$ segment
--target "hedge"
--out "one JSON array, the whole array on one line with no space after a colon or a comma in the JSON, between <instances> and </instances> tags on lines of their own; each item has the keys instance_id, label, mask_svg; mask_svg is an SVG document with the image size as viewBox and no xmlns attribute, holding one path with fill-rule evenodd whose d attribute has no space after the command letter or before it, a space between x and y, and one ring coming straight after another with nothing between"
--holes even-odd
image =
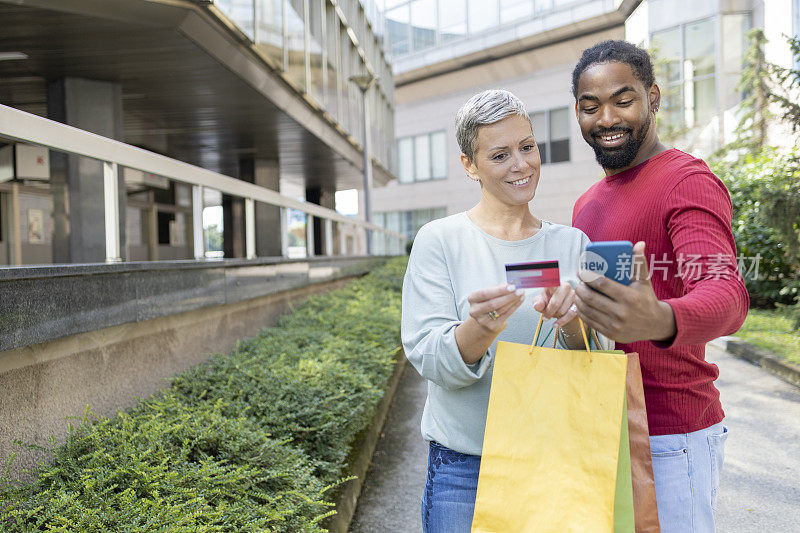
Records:
<instances>
[{"instance_id":1,"label":"hedge","mask_svg":"<svg viewBox=\"0 0 800 533\"><path fill-rule=\"evenodd\" d=\"M257 531L294 532L323 531L320 520L334 513L330 489L340 483L346 471L345 459L357 434L369 424L393 370L399 348L400 291L406 260L398 258L344 288L311 298L252 339L239 342L233 354L219 354L173 379L170 388L111 418L95 417L88 410L81 423L71 428L64 444L48 446L53 460L36 468L32 481L20 482L9 475L13 455L0 479L0 531Z\"/></svg>"}]
</instances>

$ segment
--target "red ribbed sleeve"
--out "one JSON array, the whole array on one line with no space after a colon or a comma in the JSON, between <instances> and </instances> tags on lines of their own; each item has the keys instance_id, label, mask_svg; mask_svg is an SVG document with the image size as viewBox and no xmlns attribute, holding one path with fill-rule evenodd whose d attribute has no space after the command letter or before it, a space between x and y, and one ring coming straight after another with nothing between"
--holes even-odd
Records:
<instances>
[{"instance_id":1,"label":"red ribbed sleeve","mask_svg":"<svg viewBox=\"0 0 800 533\"><path fill-rule=\"evenodd\" d=\"M749 297L738 270L736 247L731 230L732 208L728 192L718 178L709 172L700 172L687 176L676 184L667 197L665 205L668 235L679 267L677 273L681 278L684 295L665 299L673 309L677 326L677 333L672 345L703 344L715 338L736 332L744 322L749 304Z\"/></svg>"}]
</instances>

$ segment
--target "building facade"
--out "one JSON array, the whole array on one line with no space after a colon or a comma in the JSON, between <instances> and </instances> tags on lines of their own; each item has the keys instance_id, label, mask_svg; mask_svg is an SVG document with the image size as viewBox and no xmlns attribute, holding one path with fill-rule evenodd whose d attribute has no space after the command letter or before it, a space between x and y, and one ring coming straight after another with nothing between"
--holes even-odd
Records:
<instances>
[{"instance_id":1,"label":"building facade","mask_svg":"<svg viewBox=\"0 0 800 533\"><path fill-rule=\"evenodd\" d=\"M374 184L379 187L394 177L393 76L379 37L364 6L357 0L92 0L23 2L0 0L0 103L320 205L335 208L335 191L362 187L364 114L361 91L349 78L359 74L378 78L366 95ZM30 157L25 146L5 138L0 124L0 266L104 261L103 170L100 161L45 150ZM190 186L124 167L119 173L121 260L191 259L196 256L192 230L197 203L222 209L224 257L244 257L244 201L207 190L201 199L194 196ZM286 250L281 238L286 218L277 207L260 203L255 206L257 256L280 256ZM326 227L314 220L314 254L325 254ZM24 158L34 170L21 172L15 162ZM363 253L363 246L349 246L352 253Z\"/></svg>"},{"instance_id":2,"label":"building facade","mask_svg":"<svg viewBox=\"0 0 800 533\"><path fill-rule=\"evenodd\" d=\"M769 40L767 59L787 67L792 61L784 36L798 33L791 20L798 18L797 0L719 0L706 2L662 0L626 2L531 0L443 0L385 1L385 41L395 73L397 160L397 179L374 193L375 221L412 238L418 228L428 220L470 209L480 198L479 185L466 178L460 162L453 121L458 108L473 94L488 88L506 88L522 99L531 115L542 158L541 180L531 208L538 217L569 225L573 204L603 173L577 127L571 90L571 72L583 49L606 39L624 39L649 48L656 57L657 80L663 95L658 127L669 143L703 157L731 139L738 121L736 111L742 96L735 88L741 73L748 29L755 27L764 28Z\"/></svg>"}]
</instances>

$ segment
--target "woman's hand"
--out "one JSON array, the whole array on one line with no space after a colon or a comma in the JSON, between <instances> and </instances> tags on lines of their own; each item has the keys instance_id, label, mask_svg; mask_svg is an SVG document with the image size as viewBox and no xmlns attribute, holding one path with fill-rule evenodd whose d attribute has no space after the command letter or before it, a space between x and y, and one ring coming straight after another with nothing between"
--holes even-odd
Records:
<instances>
[{"instance_id":1,"label":"woman's hand","mask_svg":"<svg viewBox=\"0 0 800 533\"><path fill-rule=\"evenodd\" d=\"M523 289L518 289L513 285L502 284L498 286L473 292L468 298L470 305L469 313L471 318L483 327L498 334L506 327L507 320L520 306L524 300L525 296Z\"/></svg>"},{"instance_id":2,"label":"woman's hand","mask_svg":"<svg viewBox=\"0 0 800 533\"><path fill-rule=\"evenodd\" d=\"M466 364L473 364L480 360L498 335L507 326L507 320L521 305L525 297L523 289L517 290L515 286L503 284L498 286L473 292L468 298L470 304L469 313L470 317L455 328L455 339L462 357Z\"/></svg>"},{"instance_id":3,"label":"woman's hand","mask_svg":"<svg viewBox=\"0 0 800 533\"><path fill-rule=\"evenodd\" d=\"M577 308L575 304L575 292L569 284L565 282L558 287L546 287L534 300L534 309L540 313L547 319L556 318L556 326L561 327L570 322L578 315Z\"/></svg>"}]
</instances>

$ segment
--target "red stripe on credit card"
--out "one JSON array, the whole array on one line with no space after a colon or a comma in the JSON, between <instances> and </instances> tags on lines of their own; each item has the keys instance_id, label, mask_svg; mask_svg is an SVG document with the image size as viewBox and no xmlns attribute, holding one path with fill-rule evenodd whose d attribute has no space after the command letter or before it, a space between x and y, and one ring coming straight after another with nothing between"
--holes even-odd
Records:
<instances>
[{"instance_id":1,"label":"red stripe on credit card","mask_svg":"<svg viewBox=\"0 0 800 533\"><path fill-rule=\"evenodd\" d=\"M533 262L510 264L505 265L507 279L507 283L515 285L518 288L537 288L555 286L560 286L560 276L559 272L558 261L541 261L537 262Z\"/></svg>"}]
</instances>

